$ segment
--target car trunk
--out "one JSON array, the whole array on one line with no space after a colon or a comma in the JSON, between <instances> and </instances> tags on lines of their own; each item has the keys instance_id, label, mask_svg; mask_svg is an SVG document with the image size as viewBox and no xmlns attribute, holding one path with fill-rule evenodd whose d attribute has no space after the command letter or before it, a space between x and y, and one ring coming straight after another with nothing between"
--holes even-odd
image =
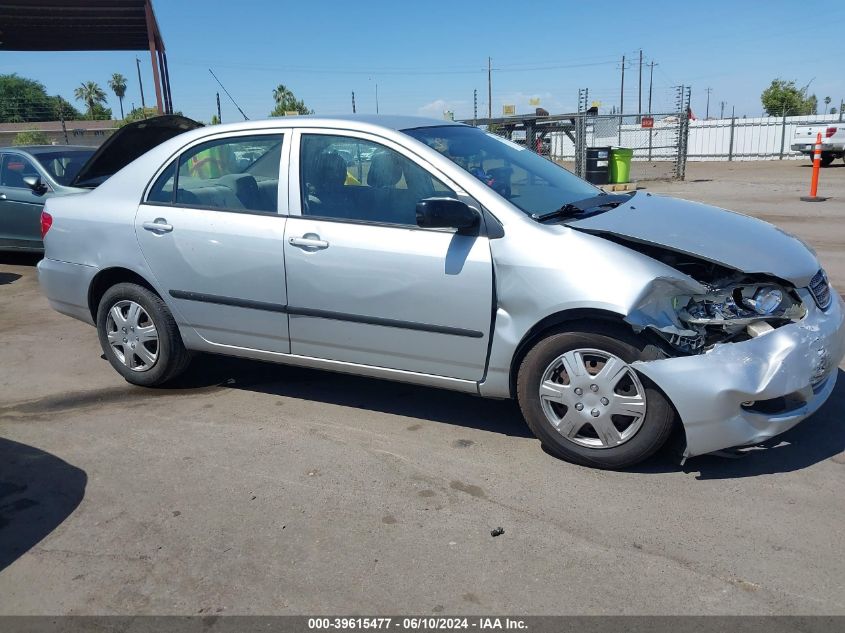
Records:
<instances>
[{"instance_id":1,"label":"car trunk","mask_svg":"<svg viewBox=\"0 0 845 633\"><path fill-rule=\"evenodd\" d=\"M68 185L72 187L90 189L98 186L112 175L151 149L184 132L204 126L203 124L180 115L164 115L138 121L125 125L107 139L83 166L75 178Z\"/></svg>"}]
</instances>

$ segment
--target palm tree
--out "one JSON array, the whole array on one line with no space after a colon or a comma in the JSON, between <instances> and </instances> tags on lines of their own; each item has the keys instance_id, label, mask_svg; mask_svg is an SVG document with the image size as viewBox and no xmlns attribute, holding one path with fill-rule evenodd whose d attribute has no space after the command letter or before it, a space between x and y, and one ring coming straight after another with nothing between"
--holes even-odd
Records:
<instances>
[{"instance_id":1,"label":"palm tree","mask_svg":"<svg viewBox=\"0 0 845 633\"><path fill-rule=\"evenodd\" d=\"M109 87L119 99L122 120L124 117L124 113L122 103L123 98L125 94L127 86L127 80L121 73L114 73L108 83Z\"/></svg>"},{"instance_id":2,"label":"palm tree","mask_svg":"<svg viewBox=\"0 0 845 633\"><path fill-rule=\"evenodd\" d=\"M96 82L91 81L82 83L82 84L74 90L74 95L76 99L84 102L88 107L89 115L92 120L94 117L94 110L95 106L106 101L106 93Z\"/></svg>"},{"instance_id":3,"label":"palm tree","mask_svg":"<svg viewBox=\"0 0 845 633\"><path fill-rule=\"evenodd\" d=\"M309 114L314 113L304 103L302 100L297 99L292 91L282 84L279 84L273 91L273 96L276 106L270 114L271 117L278 116L283 116L286 112L295 111L301 114Z\"/></svg>"}]
</instances>

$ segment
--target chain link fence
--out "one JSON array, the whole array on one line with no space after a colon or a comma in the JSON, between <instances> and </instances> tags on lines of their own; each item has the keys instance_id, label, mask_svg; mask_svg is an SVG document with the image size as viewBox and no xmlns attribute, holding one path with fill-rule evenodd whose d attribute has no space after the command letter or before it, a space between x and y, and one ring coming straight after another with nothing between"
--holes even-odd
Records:
<instances>
[{"instance_id":1,"label":"chain link fence","mask_svg":"<svg viewBox=\"0 0 845 633\"><path fill-rule=\"evenodd\" d=\"M686 160L686 146L689 130L689 120L686 114L670 113L620 115L599 115L588 112L574 114L534 117L529 116L477 121L478 125L483 126L490 132L506 138L550 159L582 177L586 177L588 149L626 148L633 151L629 181L652 180L684 180Z\"/></svg>"}]
</instances>

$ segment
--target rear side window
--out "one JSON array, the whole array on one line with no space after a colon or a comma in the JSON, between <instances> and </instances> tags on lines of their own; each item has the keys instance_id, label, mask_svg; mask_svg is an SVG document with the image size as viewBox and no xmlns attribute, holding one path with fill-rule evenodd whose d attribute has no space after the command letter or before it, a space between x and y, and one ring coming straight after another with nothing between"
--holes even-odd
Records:
<instances>
[{"instance_id":1,"label":"rear side window","mask_svg":"<svg viewBox=\"0 0 845 633\"><path fill-rule=\"evenodd\" d=\"M280 164L283 135L256 135L214 140L190 148L162 172L153 185L147 198L148 202L240 212L258 212L277 213L277 206Z\"/></svg>"}]
</instances>

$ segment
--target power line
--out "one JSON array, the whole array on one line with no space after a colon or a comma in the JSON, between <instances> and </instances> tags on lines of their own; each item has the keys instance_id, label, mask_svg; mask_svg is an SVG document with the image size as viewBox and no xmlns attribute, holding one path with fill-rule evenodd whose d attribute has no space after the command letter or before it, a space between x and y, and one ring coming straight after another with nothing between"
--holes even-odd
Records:
<instances>
[{"instance_id":1,"label":"power line","mask_svg":"<svg viewBox=\"0 0 845 633\"><path fill-rule=\"evenodd\" d=\"M231 95L226 89L210 68L208 70L238 110L242 115L245 120L250 120L240 107L235 101Z\"/></svg>"}]
</instances>

